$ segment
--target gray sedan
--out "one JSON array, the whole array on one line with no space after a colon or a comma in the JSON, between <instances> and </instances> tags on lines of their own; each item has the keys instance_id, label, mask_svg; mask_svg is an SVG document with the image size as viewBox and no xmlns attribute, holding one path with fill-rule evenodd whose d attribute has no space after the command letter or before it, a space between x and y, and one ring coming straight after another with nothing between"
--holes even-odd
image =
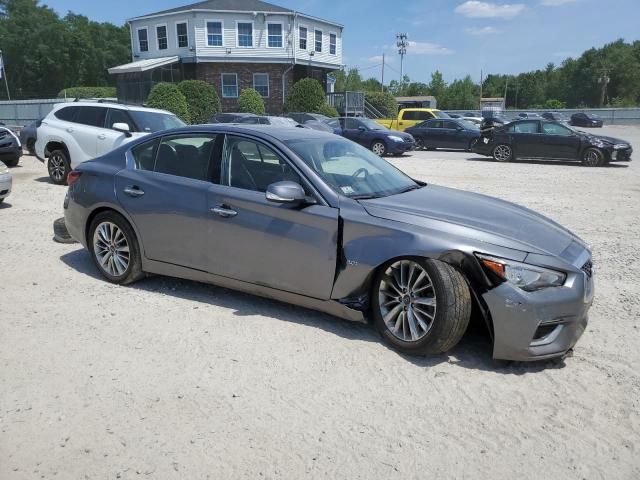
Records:
<instances>
[{"instance_id":1,"label":"gray sedan","mask_svg":"<svg viewBox=\"0 0 640 480\"><path fill-rule=\"evenodd\" d=\"M312 308L354 321L372 321L384 340L401 352L420 355L447 352L462 338L473 310L483 317L493 339L493 357L502 359L533 360L563 356L583 334L594 293L591 253L583 241L563 227L535 212L495 198L418 182L363 147L333 134L304 129L219 124L166 131L130 143L96 160L83 163L68 176L69 189L64 203L65 219L70 235L87 247L97 268L108 281L125 285L152 273L207 282Z\"/></svg>"}]
</instances>

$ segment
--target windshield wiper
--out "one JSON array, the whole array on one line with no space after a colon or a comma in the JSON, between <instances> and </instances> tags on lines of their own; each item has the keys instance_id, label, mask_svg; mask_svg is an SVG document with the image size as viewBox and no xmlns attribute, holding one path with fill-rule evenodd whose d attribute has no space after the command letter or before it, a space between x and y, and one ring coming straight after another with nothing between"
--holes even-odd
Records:
<instances>
[{"instance_id":1,"label":"windshield wiper","mask_svg":"<svg viewBox=\"0 0 640 480\"><path fill-rule=\"evenodd\" d=\"M356 200L374 199L383 197L385 195L375 194L361 194L363 195L358 195L350 196L349 198Z\"/></svg>"},{"instance_id":2,"label":"windshield wiper","mask_svg":"<svg viewBox=\"0 0 640 480\"><path fill-rule=\"evenodd\" d=\"M417 184L408 187L397 192L396 194L400 194L404 193L418 189L422 188L422 185Z\"/></svg>"}]
</instances>

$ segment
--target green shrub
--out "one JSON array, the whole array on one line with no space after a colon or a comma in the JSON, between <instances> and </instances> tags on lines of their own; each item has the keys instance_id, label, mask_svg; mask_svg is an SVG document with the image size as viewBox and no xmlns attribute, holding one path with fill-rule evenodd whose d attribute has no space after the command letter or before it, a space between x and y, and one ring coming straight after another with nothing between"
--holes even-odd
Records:
<instances>
[{"instance_id":1,"label":"green shrub","mask_svg":"<svg viewBox=\"0 0 640 480\"><path fill-rule=\"evenodd\" d=\"M173 113L187 123L190 123L188 105L185 97L176 84L170 83L157 83L152 89L146 101L146 106L152 108L164 109Z\"/></svg>"},{"instance_id":2,"label":"green shrub","mask_svg":"<svg viewBox=\"0 0 640 480\"><path fill-rule=\"evenodd\" d=\"M239 96L238 101L240 112L251 113L259 115L265 115L265 106L264 101L261 95L255 89L251 88L247 88L242 90Z\"/></svg>"},{"instance_id":3,"label":"green shrub","mask_svg":"<svg viewBox=\"0 0 640 480\"><path fill-rule=\"evenodd\" d=\"M546 109L555 110L562 109L566 108L566 104L563 102L556 99L549 99L544 103L543 108Z\"/></svg>"},{"instance_id":4,"label":"green shrub","mask_svg":"<svg viewBox=\"0 0 640 480\"><path fill-rule=\"evenodd\" d=\"M295 83L292 87L286 101L285 108L286 112L316 112L326 101L326 95L320 83L316 79L306 78Z\"/></svg>"},{"instance_id":5,"label":"green shrub","mask_svg":"<svg viewBox=\"0 0 640 480\"><path fill-rule=\"evenodd\" d=\"M221 105L220 100L213 86L201 80L186 80L179 83L178 87L186 99L189 115L190 122L193 124L203 124L208 122L213 115L221 111Z\"/></svg>"},{"instance_id":6,"label":"green shrub","mask_svg":"<svg viewBox=\"0 0 640 480\"><path fill-rule=\"evenodd\" d=\"M333 107L331 106L326 102L325 102L321 105L312 112L324 115L328 117L338 117L339 115L338 111Z\"/></svg>"},{"instance_id":7,"label":"green shrub","mask_svg":"<svg viewBox=\"0 0 640 480\"><path fill-rule=\"evenodd\" d=\"M398 105L393 95L387 92L365 92L365 98L367 102L382 114L385 118L392 118L397 116L398 110Z\"/></svg>"},{"instance_id":8,"label":"green shrub","mask_svg":"<svg viewBox=\"0 0 640 480\"><path fill-rule=\"evenodd\" d=\"M59 92L57 96L59 98L116 98L117 96L116 87L70 87Z\"/></svg>"}]
</instances>

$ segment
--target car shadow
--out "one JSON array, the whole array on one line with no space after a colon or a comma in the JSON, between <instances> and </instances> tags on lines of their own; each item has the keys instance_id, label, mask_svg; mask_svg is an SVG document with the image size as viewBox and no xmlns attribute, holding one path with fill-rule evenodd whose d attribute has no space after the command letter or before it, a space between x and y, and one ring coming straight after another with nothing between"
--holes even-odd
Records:
<instances>
[{"instance_id":1,"label":"car shadow","mask_svg":"<svg viewBox=\"0 0 640 480\"><path fill-rule=\"evenodd\" d=\"M42 176L44 177L35 178L34 181L41 183L46 183L53 184L49 176Z\"/></svg>"},{"instance_id":2,"label":"car shadow","mask_svg":"<svg viewBox=\"0 0 640 480\"><path fill-rule=\"evenodd\" d=\"M505 374L517 375L564 367L564 362L543 362L535 363L494 361L491 356L492 344L484 324L478 319L472 319L470 326L458 345L445 354L421 357L405 355L395 351L385 344L372 325L348 321L317 311L209 284L159 275L152 275L141 281L121 288L132 288L136 289L232 310L233 314L240 317L260 315L279 320L319 329L349 340L372 342L384 345L391 351L408 362L420 367L428 368L443 364L450 364L467 369L488 371ZM105 281L98 271L86 250L78 249L61 256L60 260L71 268L96 280Z\"/></svg>"},{"instance_id":3,"label":"car shadow","mask_svg":"<svg viewBox=\"0 0 640 480\"><path fill-rule=\"evenodd\" d=\"M583 167L582 163L579 161L547 160L528 159L518 159L507 163L516 164L534 164L547 165L562 166ZM502 163L495 160L491 157L472 157L465 159L468 161L494 163ZM628 168L627 164L610 163L600 168Z\"/></svg>"},{"instance_id":4,"label":"car shadow","mask_svg":"<svg viewBox=\"0 0 640 480\"><path fill-rule=\"evenodd\" d=\"M12 207L13 206L12 204L5 201L0 203L0 210L4 209L8 209Z\"/></svg>"}]
</instances>

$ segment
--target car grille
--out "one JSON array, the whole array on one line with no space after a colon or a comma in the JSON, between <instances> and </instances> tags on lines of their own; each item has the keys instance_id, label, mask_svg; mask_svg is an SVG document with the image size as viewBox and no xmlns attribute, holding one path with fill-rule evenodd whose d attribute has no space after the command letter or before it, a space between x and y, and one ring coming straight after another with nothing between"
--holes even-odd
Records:
<instances>
[{"instance_id":1,"label":"car grille","mask_svg":"<svg viewBox=\"0 0 640 480\"><path fill-rule=\"evenodd\" d=\"M588 260L581 268L581 270L586 273L589 278L592 277L593 273L593 265L591 260Z\"/></svg>"}]
</instances>

